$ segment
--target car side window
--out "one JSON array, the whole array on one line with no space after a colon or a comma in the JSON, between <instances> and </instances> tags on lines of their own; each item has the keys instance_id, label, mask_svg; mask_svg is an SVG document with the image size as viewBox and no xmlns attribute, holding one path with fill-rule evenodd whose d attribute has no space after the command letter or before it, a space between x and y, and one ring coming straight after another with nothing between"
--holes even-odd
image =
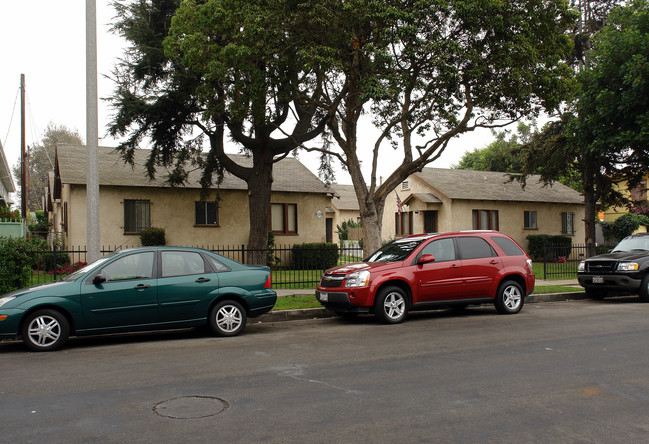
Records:
<instances>
[{"instance_id":1,"label":"car side window","mask_svg":"<svg viewBox=\"0 0 649 444\"><path fill-rule=\"evenodd\" d=\"M465 260L490 257L498 256L496 253L486 240L478 237L457 237L461 259Z\"/></svg>"},{"instance_id":2,"label":"car side window","mask_svg":"<svg viewBox=\"0 0 649 444\"><path fill-rule=\"evenodd\" d=\"M492 237L491 239L500 247L507 256L521 256L525 254L522 250L516 243L511 240L507 238L501 237Z\"/></svg>"},{"instance_id":3,"label":"car side window","mask_svg":"<svg viewBox=\"0 0 649 444\"><path fill-rule=\"evenodd\" d=\"M216 272L224 272L231 271L231 269L227 266L216 259L210 256L207 256L209 261Z\"/></svg>"},{"instance_id":4,"label":"car side window","mask_svg":"<svg viewBox=\"0 0 649 444\"><path fill-rule=\"evenodd\" d=\"M432 254L435 258L435 262L441 262L455 260L456 256L454 242L452 238L445 238L432 241L422 249L420 256L424 254Z\"/></svg>"},{"instance_id":5,"label":"car side window","mask_svg":"<svg viewBox=\"0 0 649 444\"><path fill-rule=\"evenodd\" d=\"M199 253L186 251L163 251L161 254L161 273L162 277L180 276L187 275L192 275L205 273L205 263L202 257Z\"/></svg>"},{"instance_id":6,"label":"car side window","mask_svg":"<svg viewBox=\"0 0 649 444\"><path fill-rule=\"evenodd\" d=\"M101 272L106 278L107 282L138 279L148 279L153 277L154 252L143 252L121 257L112 262L104 267Z\"/></svg>"}]
</instances>

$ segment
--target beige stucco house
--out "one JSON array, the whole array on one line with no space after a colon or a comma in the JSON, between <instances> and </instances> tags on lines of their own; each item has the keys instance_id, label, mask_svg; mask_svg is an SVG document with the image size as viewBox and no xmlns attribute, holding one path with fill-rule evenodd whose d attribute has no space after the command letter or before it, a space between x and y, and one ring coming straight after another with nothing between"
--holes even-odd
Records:
<instances>
[{"instance_id":1,"label":"beige stucco house","mask_svg":"<svg viewBox=\"0 0 649 444\"><path fill-rule=\"evenodd\" d=\"M243 181L227 173L220 187L220 202L216 202L213 192L205 202L200 201L200 171L191 171L185 186L172 188L165 181L165 172L159 170L155 180L148 180L144 166L150 151L136 149L133 166L125 164L113 148L99 147L100 245L110 248L140 245L138 232L149 227L165 228L167 245L194 246L239 246L247 244L249 232L249 210L247 184ZM295 158L286 158L275 164L273 174L271 219L276 245L291 245L306 242L324 242L326 237L326 213L331 201L332 191ZM86 242L86 147L78 145L58 145L56 153L55 171L50 182L51 191L49 197L50 217L56 231L63 233L68 248L84 247ZM244 156L233 155L239 163L252 162Z\"/></svg>"},{"instance_id":2,"label":"beige stucco house","mask_svg":"<svg viewBox=\"0 0 649 444\"><path fill-rule=\"evenodd\" d=\"M383 238L398 237L413 233L479 229L495 229L511 236L526 249L527 243L526 237L531 234L567 235L573 238L573 243L581 243L584 239L584 199L578 192L559 183L544 187L537 176L528 176L526 188L522 188L517 181L509 182L509 176L503 173L453 169L426 168L421 172L413 174L387 197L384 213L382 231ZM401 201L402 211L398 212L397 195Z\"/></svg>"}]
</instances>

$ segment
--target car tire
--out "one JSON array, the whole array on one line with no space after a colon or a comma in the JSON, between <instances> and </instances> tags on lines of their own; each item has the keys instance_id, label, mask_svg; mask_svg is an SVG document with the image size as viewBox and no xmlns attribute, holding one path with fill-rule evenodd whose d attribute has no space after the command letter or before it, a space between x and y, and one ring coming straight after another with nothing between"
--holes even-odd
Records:
<instances>
[{"instance_id":1,"label":"car tire","mask_svg":"<svg viewBox=\"0 0 649 444\"><path fill-rule=\"evenodd\" d=\"M647 274L642 280L639 291L639 297L642 302L649 302L649 274Z\"/></svg>"},{"instance_id":2,"label":"car tire","mask_svg":"<svg viewBox=\"0 0 649 444\"><path fill-rule=\"evenodd\" d=\"M408 314L408 301L405 291L398 287L394 286L390 286L380 290L375 300L374 311L375 316L383 323L394 324L402 322Z\"/></svg>"},{"instance_id":3,"label":"car tire","mask_svg":"<svg viewBox=\"0 0 649 444\"><path fill-rule=\"evenodd\" d=\"M520 312L524 304L524 294L521 285L514 281L503 281L498 288L494 303L496 310L502 314L514 314Z\"/></svg>"},{"instance_id":4,"label":"car tire","mask_svg":"<svg viewBox=\"0 0 649 444\"><path fill-rule=\"evenodd\" d=\"M593 300L601 300L605 298L607 294L607 291L602 289L598 289L586 288L585 291L586 297Z\"/></svg>"},{"instance_id":5,"label":"car tire","mask_svg":"<svg viewBox=\"0 0 649 444\"><path fill-rule=\"evenodd\" d=\"M218 336L226 337L239 335L246 325L247 317L246 313L242 305L235 301L230 300L226 300L218 303L211 309L209 317L209 325L212 332Z\"/></svg>"},{"instance_id":6,"label":"car tire","mask_svg":"<svg viewBox=\"0 0 649 444\"><path fill-rule=\"evenodd\" d=\"M50 309L43 309L30 313L24 320L21 327L21 334L23 342L30 350L39 352L54 351L60 349L68 339L70 330L69 323L66 317L58 311Z\"/></svg>"}]
</instances>

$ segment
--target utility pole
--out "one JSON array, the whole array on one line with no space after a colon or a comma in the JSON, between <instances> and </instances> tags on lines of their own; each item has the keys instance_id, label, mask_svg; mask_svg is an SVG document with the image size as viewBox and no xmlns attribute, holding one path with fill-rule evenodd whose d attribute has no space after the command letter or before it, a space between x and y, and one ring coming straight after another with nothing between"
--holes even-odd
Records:
<instances>
[{"instance_id":1,"label":"utility pole","mask_svg":"<svg viewBox=\"0 0 649 444\"><path fill-rule=\"evenodd\" d=\"M25 125L25 75L21 74L20 80L21 98L21 216L26 219L28 210L27 205L28 186L27 183L27 167Z\"/></svg>"},{"instance_id":2,"label":"utility pole","mask_svg":"<svg viewBox=\"0 0 649 444\"><path fill-rule=\"evenodd\" d=\"M86 0L86 87L87 159L86 189L87 199L87 263L95 262L99 257L100 253L99 240L100 236L99 219L99 182L98 159L98 115L97 70L97 44L96 21L96 0Z\"/></svg>"}]
</instances>

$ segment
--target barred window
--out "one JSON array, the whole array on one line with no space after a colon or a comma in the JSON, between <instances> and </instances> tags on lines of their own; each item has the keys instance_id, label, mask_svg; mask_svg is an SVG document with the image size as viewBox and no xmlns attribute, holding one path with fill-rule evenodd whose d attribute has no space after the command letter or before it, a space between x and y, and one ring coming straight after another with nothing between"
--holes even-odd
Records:
<instances>
[{"instance_id":1,"label":"barred window","mask_svg":"<svg viewBox=\"0 0 649 444\"><path fill-rule=\"evenodd\" d=\"M139 233L145 229L150 228L150 200L124 200L124 234L132 234Z\"/></svg>"},{"instance_id":2,"label":"barred window","mask_svg":"<svg viewBox=\"0 0 649 444\"><path fill-rule=\"evenodd\" d=\"M561 214L562 230L562 234L567 235L574 235L575 233L574 226L575 212L562 212Z\"/></svg>"}]
</instances>

